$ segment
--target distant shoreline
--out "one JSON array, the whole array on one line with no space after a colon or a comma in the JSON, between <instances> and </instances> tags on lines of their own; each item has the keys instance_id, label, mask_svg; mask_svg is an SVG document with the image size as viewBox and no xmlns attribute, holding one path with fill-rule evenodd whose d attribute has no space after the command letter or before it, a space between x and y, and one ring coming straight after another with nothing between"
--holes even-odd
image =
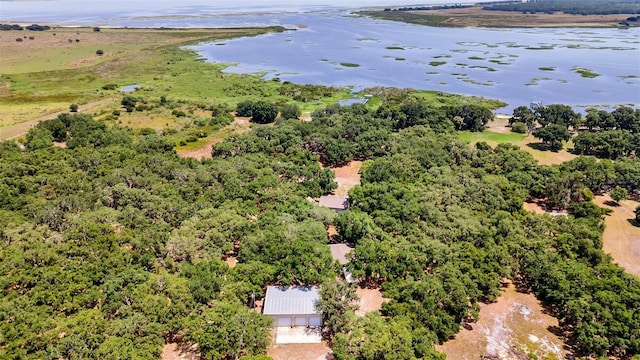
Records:
<instances>
[{"instance_id":1,"label":"distant shoreline","mask_svg":"<svg viewBox=\"0 0 640 360\"><path fill-rule=\"evenodd\" d=\"M559 13L545 13L525 14L513 11L494 11L484 10L482 6L471 6L473 7L449 8L435 8L431 10L393 11L361 11L356 13L379 19L403 22L434 27L472 27L495 28L568 28L583 27L588 28L627 27L619 24L630 17L638 15L636 14L586 15L578 15Z\"/></svg>"}]
</instances>

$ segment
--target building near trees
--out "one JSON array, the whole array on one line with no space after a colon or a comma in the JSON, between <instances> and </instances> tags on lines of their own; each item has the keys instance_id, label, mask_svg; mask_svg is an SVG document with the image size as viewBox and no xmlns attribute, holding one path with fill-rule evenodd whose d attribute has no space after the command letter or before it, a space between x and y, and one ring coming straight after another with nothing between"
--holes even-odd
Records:
<instances>
[{"instance_id":1,"label":"building near trees","mask_svg":"<svg viewBox=\"0 0 640 360\"><path fill-rule=\"evenodd\" d=\"M290 286L268 286L266 292L263 309L263 314L271 317L274 321L274 325L278 327L293 327L297 326L312 327L320 327L322 324L322 313L316 309L316 305L320 298L318 287Z\"/></svg>"},{"instance_id":2,"label":"building near trees","mask_svg":"<svg viewBox=\"0 0 640 360\"><path fill-rule=\"evenodd\" d=\"M322 206L327 207L336 211L336 212L340 212L345 210L349 208L348 198L339 196L331 195L321 196L319 199L319 205Z\"/></svg>"}]
</instances>

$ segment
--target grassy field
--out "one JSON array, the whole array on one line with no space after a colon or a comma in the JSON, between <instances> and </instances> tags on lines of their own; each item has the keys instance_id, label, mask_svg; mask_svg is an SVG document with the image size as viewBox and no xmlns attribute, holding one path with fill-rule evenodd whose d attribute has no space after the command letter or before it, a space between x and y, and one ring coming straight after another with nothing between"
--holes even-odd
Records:
<instances>
[{"instance_id":1,"label":"grassy field","mask_svg":"<svg viewBox=\"0 0 640 360\"><path fill-rule=\"evenodd\" d=\"M493 147L503 143L511 143L530 153L542 165L552 165L571 160L577 156L571 153L567 149L573 148L572 141L567 142L562 150L555 152L542 149L540 140L535 138L531 135L513 133L508 126L508 116L496 116L495 120L490 122L484 131L480 132L471 132L467 131L459 133L459 137L463 140L474 144L480 142L485 142Z\"/></svg>"},{"instance_id":2,"label":"grassy field","mask_svg":"<svg viewBox=\"0 0 640 360\"><path fill-rule=\"evenodd\" d=\"M284 30L278 27L266 28L220 29L102 29L98 33L91 28L56 28L38 33L22 31L3 32L0 37L0 126L0 140L20 136L39 121L50 118L68 110L71 103L80 104L80 111L94 115L106 114L118 108L121 97L120 87L135 84L140 87L133 95L150 100L163 97L204 106L222 104L234 106L237 102L258 97L279 103L290 102L289 98L278 93L281 82L259 80L255 77L221 73L226 65L205 63L193 52L180 46L206 41L256 35ZM134 127L160 128L175 120L163 114L147 114L132 114L121 119L122 123ZM334 91L332 95L314 102L300 105L306 110L350 97L348 89ZM103 55L95 54L102 49ZM24 39L16 42L17 36Z\"/></svg>"},{"instance_id":3,"label":"grassy field","mask_svg":"<svg viewBox=\"0 0 640 360\"><path fill-rule=\"evenodd\" d=\"M529 14L507 11L491 11L483 10L481 6L468 7L470 8L443 9L420 11L366 11L359 13L364 15L387 20L398 21L428 26L445 27L616 27L622 21L636 14L590 15L575 15L559 13L550 14L544 13Z\"/></svg>"},{"instance_id":4,"label":"grassy field","mask_svg":"<svg viewBox=\"0 0 640 360\"><path fill-rule=\"evenodd\" d=\"M220 107L232 110L238 102L260 98L280 105L295 101L306 115L319 108L353 96L349 88L328 88L312 85L298 85L259 79L259 75L254 76L223 73L226 64L207 63L185 45L242 36L253 36L284 29L278 27L235 29L104 29L55 27L50 30L41 32L13 31L0 34L0 105L0 140L19 138L40 121L49 119L68 111L71 104L79 104L79 112L88 114L111 125L127 126L137 133L160 132L176 144L176 149L181 155L199 158L210 156L211 146L232 133L246 131L249 126L235 123L230 126L211 125L211 108ZM496 108L506 105L500 101L450 94L434 91L411 91L411 95L435 107L471 103ZM365 90L357 96L374 95L366 105L375 110L386 94L393 93L409 94L407 89L378 88ZM138 89L128 94L137 98L141 108L126 113L120 103L124 94L120 89L134 84ZM297 99L295 94L303 94L303 100ZM341 66L356 66L344 62Z\"/></svg>"},{"instance_id":5,"label":"grassy field","mask_svg":"<svg viewBox=\"0 0 640 360\"><path fill-rule=\"evenodd\" d=\"M595 196L594 202L604 208L612 210L612 212L605 217L605 228L603 236L603 250L612 255L613 261L622 267L628 272L640 277L640 224L635 222L635 208L640 205L637 201L629 200L620 201L618 207L609 195Z\"/></svg>"}]
</instances>

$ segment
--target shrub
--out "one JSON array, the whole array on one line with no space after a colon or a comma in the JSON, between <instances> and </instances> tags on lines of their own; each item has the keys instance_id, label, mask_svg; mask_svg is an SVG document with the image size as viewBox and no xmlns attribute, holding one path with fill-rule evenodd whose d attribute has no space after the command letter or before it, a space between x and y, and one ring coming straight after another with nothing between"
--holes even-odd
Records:
<instances>
[{"instance_id":1,"label":"shrub","mask_svg":"<svg viewBox=\"0 0 640 360\"><path fill-rule=\"evenodd\" d=\"M250 117L253 115L254 103L251 101L245 101L238 103L236 107L236 114L237 116L246 117Z\"/></svg>"},{"instance_id":2,"label":"shrub","mask_svg":"<svg viewBox=\"0 0 640 360\"><path fill-rule=\"evenodd\" d=\"M98 27L94 27L93 30L95 32L99 32L102 30Z\"/></svg>"},{"instance_id":3,"label":"shrub","mask_svg":"<svg viewBox=\"0 0 640 360\"><path fill-rule=\"evenodd\" d=\"M154 129L150 128L143 128L139 130L139 134L143 136L152 135L150 134L154 134L157 132Z\"/></svg>"},{"instance_id":4,"label":"shrub","mask_svg":"<svg viewBox=\"0 0 640 360\"><path fill-rule=\"evenodd\" d=\"M21 42L24 40L21 38L16 38L16 42Z\"/></svg>"},{"instance_id":5,"label":"shrub","mask_svg":"<svg viewBox=\"0 0 640 360\"><path fill-rule=\"evenodd\" d=\"M96 51L96 55L102 56L104 54L103 50L99 49Z\"/></svg>"},{"instance_id":6,"label":"shrub","mask_svg":"<svg viewBox=\"0 0 640 360\"><path fill-rule=\"evenodd\" d=\"M74 113L78 111L78 105L76 104L71 104L69 107L70 112L74 112Z\"/></svg>"},{"instance_id":7,"label":"shrub","mask_svg":"<svg viewBox=\"0 0 640 360\"><path fill-rule=\"evenodd\" d=\"M280 114L283 119L298 119L301 114L301 111L298 105L294 104L287 104L282 107L281 114Z\"/></svg>"},{"instance_id":8,"label":"shrub","mask_svg":"<svg viewBox=\"0 0 640 360\"><path fill-rule=\"evenodd\" d=\"M113 83L109 83L102 86L102 89L107 90L113 90L117 89L118 85Z\"/></svg>"},{"instance_id":9,"label":"shrub","mask_svg":"<svg viewBox=\"0 0 640 360\"><path fill-rule=\"evenodd\" d=\"M172 112L172 115L178 117L185 117L186 115L186 113L184 111L176 109L175 108Z\"/></svg>"},{"instance_id":10,"label":"shrub","mask_svg":"<svg viewBox=\"0 0 640 360\"><path fill-rule=\"evenodd\" d=\"M514 122L512 125L512 129L511 127L512 132L523 134L527 132L527 126L525 123L521 122Z\"/></svg>"}]
</instances>

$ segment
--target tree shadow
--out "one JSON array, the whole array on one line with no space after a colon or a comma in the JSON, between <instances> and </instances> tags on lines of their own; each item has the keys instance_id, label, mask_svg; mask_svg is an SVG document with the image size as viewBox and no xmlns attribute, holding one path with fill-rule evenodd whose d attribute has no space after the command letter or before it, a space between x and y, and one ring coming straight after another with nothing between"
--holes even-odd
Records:
<instances>
[{"instance_id":1,"label":"tree shadow","mask_svg":"<svg viewBox=\"0 0 640 360\"><path fill-rule=\"evenodd\" d=\"M551 149L546 145L540 142L537 142L533 143L527 143L526 146L533 149L540 151L545 151L558 152L558 150L555 150Z\"/></svg>"},{"instance_id":2,"label":"tree shadow","mask_svg":"<svg viewBox=\"0 0 640 360\"><path fill-rule=\"evenodd\" d=\"M640 222L639 222L635 219L627 219L627 220L632 226L636 227L640 227Z\"/></svg>"},{"instance_id":3,"label":"tree shadow","mask_svg":"<svg viewBox=\"0 0 640 360\"><path fill-rule=\"evenodd\" d=\"M620 206L619 203L616 202L611 200L606 200L608 201L604 201L604 205L606 205L612 207L618 207Z\"/></svg>"}]
</instances>

